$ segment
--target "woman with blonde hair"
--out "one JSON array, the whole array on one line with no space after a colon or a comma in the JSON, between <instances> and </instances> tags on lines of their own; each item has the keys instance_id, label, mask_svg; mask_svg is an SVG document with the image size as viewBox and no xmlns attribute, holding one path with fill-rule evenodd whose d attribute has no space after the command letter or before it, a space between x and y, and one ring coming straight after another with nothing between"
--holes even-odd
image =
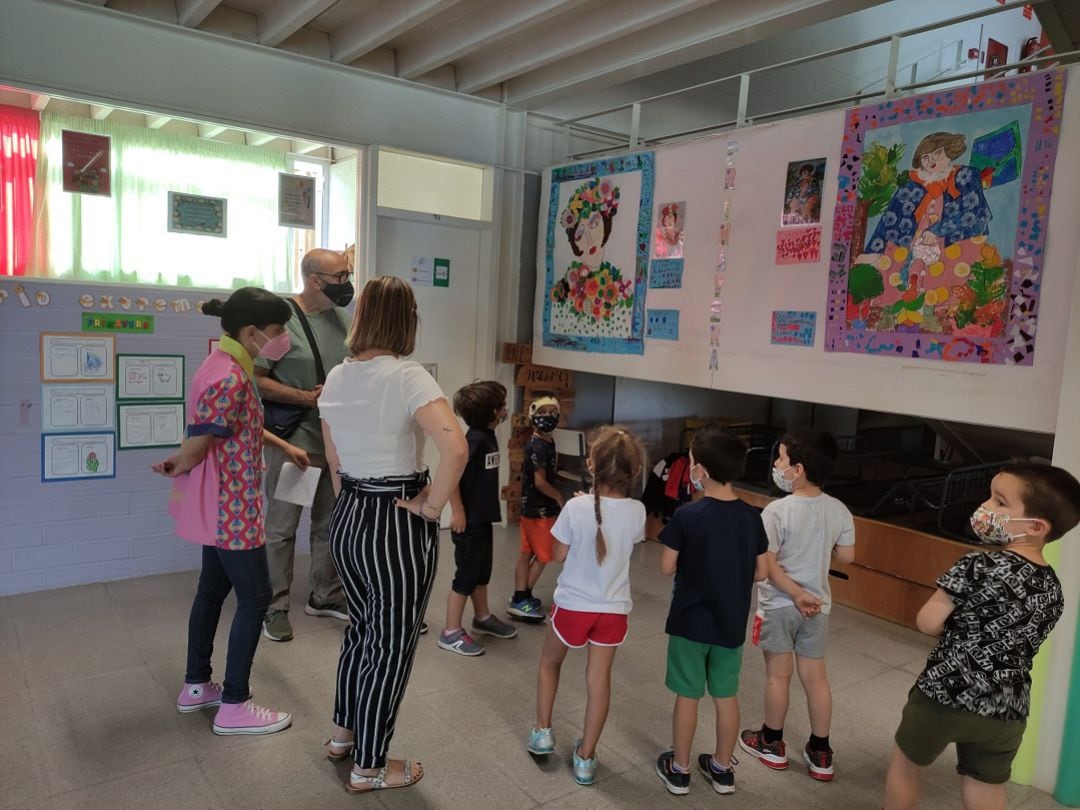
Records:
<instances>
[{"instance_id":1,"label":"woman with blonde hair","mask_svg":"<svg viewBox=\"0 0 1080 810\"><path fill-rule=\"evenodd\" d=\"M413 785L424 775L420 762L387 759L387 752L412 665L425 611L436 572L440 515L456 487L467 460L467 443L442 389L420 364L404 359L414 351L418 319L414 295L408 283L394 276L372 278L363 289L347 339L350 357L329 372L319 400L327 456L337 500L329 524L330 551L340 576L348 605L349 621L340 652L334 714L335 731L328 742L330 760L339 761L352 755L356 761L345 788L352 793ZM431 481L421 462L425 435L434 441L441 457Z\"/></svg>"}]
</instances>

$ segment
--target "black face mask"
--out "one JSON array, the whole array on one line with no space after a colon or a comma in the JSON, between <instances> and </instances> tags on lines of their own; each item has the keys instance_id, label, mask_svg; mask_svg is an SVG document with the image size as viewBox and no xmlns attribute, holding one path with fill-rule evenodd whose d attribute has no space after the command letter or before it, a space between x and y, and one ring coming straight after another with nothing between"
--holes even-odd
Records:
<instances>
[{"instance_id":1,"label":"black face mask","mask_svg":"<svg viewBox=\"0 0 1080 810\"><path fill-rule=\"evenodd\" d=\"M343 283L323 285L322 291L331 301L335 306L344 307L348 305L352 300L354 296L354 288L351 281L347 281Z\"/></svg>"},{"instance_id":2,"label":"black face mask","mask_svg":"<svg viewBox=\"0 0 1080 810\"><path fill-rule=\"evenodd\" d=\"M559 413L552 414L538 414L533 416L531 420L534 428L541 433L550 433L558 426L559 420Z\"/></svg>"}]
</instances>

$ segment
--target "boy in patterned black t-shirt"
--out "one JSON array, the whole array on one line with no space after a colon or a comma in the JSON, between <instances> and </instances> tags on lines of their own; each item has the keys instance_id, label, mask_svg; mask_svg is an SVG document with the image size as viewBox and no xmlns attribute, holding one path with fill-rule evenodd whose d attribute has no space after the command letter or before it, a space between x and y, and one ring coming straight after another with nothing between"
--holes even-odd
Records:
<instances>
[{"instance_id":1,"label":"boy in patterned black t-shirt","mask_svg":"<svg viewBox=\"0 0 1080 810\"><path fill-rule=\"evenodd\" d=\"M955 743L965 809L989 810L1006 807L1004 786L1023 735L1029 708L1030 672L1034 656L1063 613L1062 585L1041 552L1045 544L1061 537L1080 522L1080 482L1065 470L1045 465L1022 463L1007 466L991 481L991 496L971 517L972 529L981 542L1006 546L1003 550L968 553L937 580L938 589L917 614L918 629L940 638L910 694L895 738L896 746L886 780L885 810L913 809L918 802L921 768L930 765L951 741Z\"/></svg>"}]
</instances>

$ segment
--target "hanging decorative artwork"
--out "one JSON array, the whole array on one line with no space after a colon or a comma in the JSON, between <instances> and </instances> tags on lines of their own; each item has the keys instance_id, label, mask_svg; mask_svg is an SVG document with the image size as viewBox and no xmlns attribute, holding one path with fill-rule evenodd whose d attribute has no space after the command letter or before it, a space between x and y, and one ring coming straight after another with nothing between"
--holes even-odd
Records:
<instances>
[{"instance_id":1,"label":"hanging decorative artwork","mask_svg":"<svg viewBox=\"0 0 1080 810\"><path fill-rule=\"evenodd\" d=\"M545 254L546 266L543 318L543 345L582 351L643 355L645 332L645 300L650 237L654 172L652 151L555 168L552 172Z\"/></svg>"},{"instance_id":2,"label":"hanging decorative artwork","mask_svg":"<svg viewBox=\"0 0 1080 810\"><path fill-rule=\"evenodd\" d=\"M816 158L791 162L788 166L781 217L781 226L802 226L820 223L822 187L824 182L826 158Z\"/></svg>"},{"instance_id":3,"label":"hanging decorative artwork","mask_svg":"<svg viewBox=\"0 0 1080 810\"><path fill-rule=\"evenodd\" d=\"M973 362L1030 365L1033 361L1044 245L1065 84L1064 72L1049 71L857 108L847 113L834 219L825 346L827 350Z\"/></svg>"},{"instance_id":4,"label":"hanging decorative artwork","mask_svg":"<svg viewBox=\"0 0 1080 810\"><path fill-rule=\"evenodd\" d=\"M683 258L684 228L686 210L686 202L672 202L663 204L659 208L654 231L653 246L653 258Z\"/></svg>"}]
</instances>

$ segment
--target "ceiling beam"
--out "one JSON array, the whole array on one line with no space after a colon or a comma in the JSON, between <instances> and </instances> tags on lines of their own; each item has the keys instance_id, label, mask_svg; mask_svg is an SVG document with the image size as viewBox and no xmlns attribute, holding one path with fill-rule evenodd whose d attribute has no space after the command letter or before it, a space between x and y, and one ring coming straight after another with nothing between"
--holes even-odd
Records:
<instances>
[{"instance_id":1,"label":"ceiling beam","mask_svg":"<svg viewBox=\"0 0 1080 810\"><path fill-rule=\"evenodd\" d=\"M793 30L882 4L886 0L780 0L764 6L755 0L740 0L721 4L713 4L667 21L662 26L640 29L608 45L580 49L569 59L554 61L527 72L520 72L506 81L504 99L506 103L531 109L571 96L655 73L712 56ZM469 74L468 65L459 66L459 89L467 93L463 77Z\"/></svg>"},{"instance_id":2,"label":"ceiling beam","mask_svg":"<svg viewBox=\"0 0 1080 810\"><path fill-rule=\"evenodd\" d=\"M1055 2L1046 2L1035 5L1035 13L1054 51L1060 53L1072 50L1074 46L1059 13Z\"/></svg>"},{"instance_id":3,"label":"ceiling beam","mask_svg":"<svg viewBox=\"0 0 1080 810\"><path fill-rule=\"evenodd\" d=\"M220 4L220 0L176 0L177 24L196 29L216 7Z\"/></svg>"},{"instance_id":4,"label":"ceiling beam","mask_svg":"<svg viewBox=\"0 0 1080 810\"><path fill-rule=\"evenodd\" d=\"M559 18L543 32L527 32L511 41L457 65L460 92L470 93L553 63L564 62L575 63L581 52L602 46L638 31L654 26L710 4L708 0L621 0L616 13L609 4L589 6L579 12L572 12ZM729 0L721 5L726 9L731 5L745 6L749 0Z\"/></svg>"},{"instance_id":5,"label":"ceiling beam","mask_svg":"<svg viewBox=\"0 0 1080 810\"><path fill-rule=\"evenodd\" d=\"M333 31L330 37L331 57L333 61L347 64L400 35L405 31L454 6L460 0L410 0L410 2L382 2Z\"/></svg>"},{"instance_id":6,"label":"ceiling beam","mask_svg":"<svg viewBox=\"0 0 1080 810\"><path fill-rule=\"evenodd\" d=\"M259 14L257 20L258 42L264 45L275 47L298 31L336 3L339 0L278 0L265 13Z\"/></svg>"},{"instance_id":7,"label":"ceiling beam","mask_svg":"<svg viewBox=\"0 0 1080 810\"><path fill-rule=\"evenodd\" d=\"M502 37L511 36L527 28L539 25L548 19L574 6L582 6L588 0L531 0L527 3L510 2L492 5L491 9L485 9L483 16L467 15L441 29L435 34L415 43L406 43L397 50L397 76L413 79L485 47Z\"/></svg>"},{"instance_id":8,"label":"ceiling beam","mask_svg":"<svg viewBox=\"0 0 1080 810\"><path fill-rule=\"evenodd\" d=\"M274 135L265 133L257 133L245 132L245 141L246 145L256 147L266 145L278 137Z\"/></svg>"},{"instance_id":9,"label":"ceiling beam","mask_svg":"<svg viewBox=\"0 0 1080 810\"><path fill-rule=\"evenodd\" d=\"M51 100L51 96L43 94L30 93L30 103L31 109L38 112L43 111Z\"/></svg>"},{"instance_id":10,"label":"ceiling beam","mask_svg":"<svg viewBox=\"0 0 1080 810\"><path fill-rule=\"evenodd\" d=\"M199 124L197 127L199 137L205 139L213 139L228 129L228 127L223 125L211 125Z\"/></svg>"},{"instance_id":11,"label":"ceiling beam","mask_svg":"<svg viewBox=\"0 0 1080 810\"><path fill-rule=\"evenodd\" d=\"M95 120L106 120L115 108L110 106L91 104L89 105L91 118Z\"/></svg>"},{"instance_id":12,"label":"ceiling beam","mask_svg":"<svg viewBox=\"0 0 1080 810\"><path fill-rule=\"evenodd\" d=\"M146 128L158 130L169 123L172 119L170 116L161 115L157 116L150 115L146 115Z\"/></svg>"}]
</instances>

